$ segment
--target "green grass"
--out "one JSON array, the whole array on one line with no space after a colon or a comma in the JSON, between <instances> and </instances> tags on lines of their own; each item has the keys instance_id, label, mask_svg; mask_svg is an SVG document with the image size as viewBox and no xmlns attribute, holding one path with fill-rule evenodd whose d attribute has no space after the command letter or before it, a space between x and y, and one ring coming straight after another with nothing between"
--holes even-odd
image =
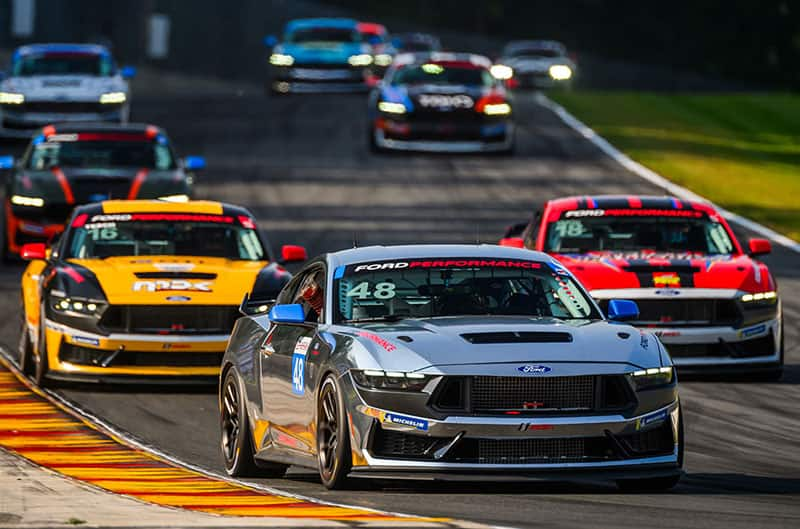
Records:
<instances>
[{"instance_id":1,"label":"green grass","mask_svg":"<svg viewBox=\"0 0 800 529\"><path fill-rule=\"evenodd\" d=\"M725 208L769 226L796 240L800 240L800 95L777 93L749 94L706 94L700 95L615 92L575 92L552 93L551 97L630 157L669 179L702 195Z\"/></svg>"}]
</instances>

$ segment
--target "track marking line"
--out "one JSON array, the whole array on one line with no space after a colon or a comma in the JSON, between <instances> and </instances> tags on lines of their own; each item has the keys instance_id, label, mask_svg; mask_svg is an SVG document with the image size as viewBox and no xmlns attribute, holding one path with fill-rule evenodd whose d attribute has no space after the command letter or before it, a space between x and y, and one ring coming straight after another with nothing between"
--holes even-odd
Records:
<instances>
[{"instance_id":1,"label":"track marking line","mask_svg":"<svg viewBox=\"0 0 800 529\"><path fill-rule=\"evenodd\" d=\"M349 522L384 522L401 525L411 523L453 526L459 523L447 518L417 517L319 501L236 480L230 480L184 464L173 458L165 457L94 420L53 392L41 390L28 381L9 360L5 351L0 351L0 384L8 389L0 392L0 447L47 469L89 485L151 504L219 515L309 519Z\"/></svg>"},{"instance_id":2,"label":"track marking line","mask_svg":"<svg viewBox=\"0 0 800 529\"><path fill-rule=\"evenodd\" d=\"M669 180L663 176L635 161L622 152L563 107L538 91L534 97L537 103L553 112L567 125L593 144L603 152L630 172L663 189L669 193L682 199L709 202L711 201ZM800 254L800 243L759 223L715 205L714 206L726 219L762 236L771 239L782 246Z\"/></svg>"}]
</instances>

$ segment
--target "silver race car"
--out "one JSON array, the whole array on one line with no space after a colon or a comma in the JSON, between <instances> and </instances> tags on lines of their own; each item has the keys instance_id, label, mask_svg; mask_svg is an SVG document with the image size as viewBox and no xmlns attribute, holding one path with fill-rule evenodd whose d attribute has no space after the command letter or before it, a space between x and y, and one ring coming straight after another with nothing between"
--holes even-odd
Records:
<instances>
[{"instance_id":1,"label":"silver race car","mask_svg":"<svg viewBox=\"0 0 800 529\"><path fill-rule=\"evenodd\" d=\"M543 253L495 246L434 245L360 248L328 254L313 260L285 286L269 313L239 318L223 358L219 398L222 454L229 475L282 476L290 464L318 469L323 484L330 489L345 486L352 477L500 478L613 479L622 489L661 490L673 487L681 476L683 447L682 418L672 361L656 337L618 321L639 315L633 301L611 300L607 319L567 269Z\"/></svg>"}]
</instances>

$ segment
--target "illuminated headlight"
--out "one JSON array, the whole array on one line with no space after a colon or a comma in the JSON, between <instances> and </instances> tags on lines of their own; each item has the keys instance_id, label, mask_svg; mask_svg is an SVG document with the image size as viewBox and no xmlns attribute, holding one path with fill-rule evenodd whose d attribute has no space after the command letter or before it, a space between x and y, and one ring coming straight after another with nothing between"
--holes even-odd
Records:
<instances>
[{"instance_id":1,"label":"illuminated headlight","mask_svg":"<svg viewBox=\"0 0 800 529\"><path fill-rule=\"evenodd\" d=\"M105 93L100 96L99 101L102 104L117 104L124 103L127 97L124 92L108 92L110 93Z\"/></svg>"},{"instance_id":2,"label":"illuminated headlight","mask_svg":"<svg viewBox=\"0 0 800 529\"><path fill-rule=\"evenodd\" d=\"M499 64L495 64L490 68L490 72L492 76L499 80L507 80L513 78L513 69L507 65Z\"/></svg>"},{"instance_id":3,"label":"illuminated headlight","mask_svg":"<svg viewBox=\"0 0 800 529\"><path fill-rule=\"evenodd\" d=\"M294 62L294 58L290 55L281 54L277 53L270 54L269 60L270 64L276 66L291 66Z\"/></svg>"},{"instance_id":4,"label":"illuminated headlight","mask_svg":"<svg viewBox=\"0 0 800 529\"><path fill-rule=\"evenodd\" d=\"M173 195L168 195L159 197L159 200L171 202L189 202L189 196L185 194L175 194Z\"/></svg>"},{"instance_id":5,"label":"illuminated headlight","mask_svg":"<svg viewBox=\"0 0 800 529\"><path fill-rule=\"evenodd\" d=\"M363 66L369 66L373 61L373 57L368 54L359 54L357 55L353 55L348 58L348 63L352 66L358 67Z\"/></svg>"},{"instance_id":6,"label":"illuminated headlight","mask_svg":"<svg viewBox=\"0 0 800 529\"><path fill-rule=\"evenodd\" d=\"M404 104L400 103L396 103L390 102L382 101L378 103L378 109L382 112L393 114L404 114L407 110Z\"/></svg>"},{"instance_id":7,"label":"illuminated headlight","mask_svg":"<svg viewBox=\"0 0 800 529\"><path fill-rule=\"evenodd\" d=\"M76 299L68 297L59 296L51 292L51 305L55 312L73 316L99 317L105 304L103 301L88 299Z\"/></svg>"},{"instance_id":8,"label":"illuminated headlight","mask_svg":"<svg viewBox=\"0 0 800 529\"><path fill-rule=\"evenodd\" d=\"M756 302L774 302L777 298L777 292L773 291L769 291L765 292L761 292L752 294L746 294L741 297L741 301L745 303Z\"/></svg>"},{"instance_id":9,"label":"illuminated headlight","mask_svg":"<svg viewBox=\"0 0 800 529\"><path fill-rule=\"evenodd\" d=\"M388 54L379 54L374 57L374 64L382 67L389 66L392 62L392 56Z\"/></svg>"},{"instance_id":10,"label":"illuminated headlight","mask_svg":"<svg viewBox=\"0 0 800 529\"><path fill-rule=\"evenodd\" d=\"M511 106L506 103L498 103L496 104L486 104L483 110L484 114L489 115L507 115L511 113Z\"/></svg>"},{"instance_id":11,"label":"illuminated headlight","mask_svg":"<svg viewBox=\"0 0 800 529\"><path fill-rule=\"evenodd\" d=\"M0 91L0 104L22 104L25 99L24 95L20 93L6 92Z\"/></svg>"},{"instance_id":12,"label":"illuminated headlight","mask_svg":"<svg viewBox=\"0 0 800 529\"><path fill-rule=\"evenodd\" d=\"M18 195L13 195L10 199L11 203L15 205L34 207L44 207L44 199L39 197L33 197Z\"/></svg>"},{"instance_id":13,"label":"illuminated headlight","mask_svg":"<svg viewBox=\"0 0 800 529\"><path fill-rule=\"evenodd\" d=\"M634 371L630 376L637 390L647 389L670 384L674 378L674 371L673 367L661 367L659 368L651 368L643 370Z\"/></svg>"},{"instance_id":14,"label":"illuminated headlight","mask_svg":"<svg viewBox=\"0 0 800 529\"><path fill-rule=\"evenodd\" d=\"M566 65L552 65L549 69L549 74L551 78L557 81L561 81L570 79L573 73L570 67Z\"/></svg>"},{"instance_id":15,"label":"illuminated headlight","mask_svg":"<svg viewBox=\"0 0 800 529\"><path fill-rule=\"evenodd\" d=\"M354 380L359 386L366 388L382 390L419 392L423 391L433 376L416 373L400 372L390 372L379 370L350 370Z\"/></svg>"}]
</instances>

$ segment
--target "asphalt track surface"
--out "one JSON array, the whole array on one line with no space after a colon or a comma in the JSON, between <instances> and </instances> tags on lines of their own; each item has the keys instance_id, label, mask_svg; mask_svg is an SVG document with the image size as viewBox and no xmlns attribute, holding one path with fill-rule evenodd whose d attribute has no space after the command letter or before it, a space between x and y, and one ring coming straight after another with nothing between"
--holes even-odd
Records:
<instances>
[{"instance_id":1,"label":"asphalt track surface","mask_svg":"<svg viewBox=\"0 0 800 529\"><path fill-rule=\"evenodd\" d=\"M253 211L275 246L285 243L304 244L314 254L359 244L496 241L505 225L527 219L536 204L559 195L601 193L661 193L656 188L624 170L565 125L531 95L520 97L515 107L520 128L516 156L374 155L367 151L363 95L298 96L267 98L253 86L232 87L219 85L169 90L161 95L142 95L136 99L135 118L164 125L183 154L205 154L209 168L199 178L198 195L246 205ZM664 527L743 528L800 526L800 338L797 327L800 320L800 255L778 248L767 260L779 280L785 315L787 373L780 383L768 383L728 380L695 380L680 384L686 423L686 477L674 491L664 494L621 494L611 485L554 483L487 483L447 484L418 481L379 483L361 490L330 493L321 487L314 472L294 468L287 479L259 481L288 492L336 502L420 515L443 516L517 527ZM185 461L221 473L215 393L206 389L113 388L89 386L61 388L61 394L140 440ZM19 326L18 289L21 267L0 268L0 341L7 350L15 350Z\"/></svg>"}]
</instances>

